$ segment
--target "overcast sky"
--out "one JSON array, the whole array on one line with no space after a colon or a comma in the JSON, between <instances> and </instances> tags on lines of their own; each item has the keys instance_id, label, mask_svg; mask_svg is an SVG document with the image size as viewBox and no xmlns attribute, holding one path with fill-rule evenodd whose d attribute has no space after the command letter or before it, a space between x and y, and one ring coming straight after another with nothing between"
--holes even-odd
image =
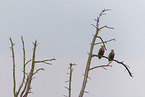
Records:
<instances>
[{"instance_id":1,"label":"overcast sky","mask_svg":"<svg viewBox=\"0 0 145 97\"><path fill-rule=\"evenodd\" d=\"M67 75L69 63L76 63L75 69L73 73L72 92L72 97L78 97L82 85L83 79L83 75L85 68L89 50L92 38L92 34L95 34L95 28L90 24L95 24L94 20L98 15L102 9L106 8L113 9L108 12L106 16L101 17L101 21L100 26L107 25L115 28L112 30L105 29L98 34L105 40L108 40L113 38L117 39L107 44L107 51L104 53L107 57L111 49L114 49L115 53L115 59L122 61L131 67L129 68L133 74L133 78L130 77L124 67L119 64L113 62L111 68L109 67L107 71L101 68L94 70L90 72L89 76L92 79L88 81L86 89L89 93L84 95L84 97L145 97L145 38L145 1L143 0L0 0L0 45L1 43L0 57L1 61L0 62L1 66L0 71L0 97L13 97L12 88L13 88L12 77L12 62L10 46L9 37L13 37L12 38L15 44L15 49L17 77L17 87L19 86L22 79L21 71L22 69L22 53L21 36L23 36L25 41L26 51L27 60L31 59L33 44L31 43L38 39L39 44L37 48L36 57L38 60L56 57L56 61L53 62L53 66L48 66L44 64L39 64L36 68L40 67L44 67L46 71L38 73L32 83L32 92L35 94L30 94L29 97L63 97L64 94L67 95L68 91L63 87L69 85L64 82L68 79L68 75ZM99 60L95 57L92 61L91 67L101 64L106 64L107 60L103 59ZM101 45L97 45L94 50L94 53L97 53Z\"/></svg>"}]
</instances>

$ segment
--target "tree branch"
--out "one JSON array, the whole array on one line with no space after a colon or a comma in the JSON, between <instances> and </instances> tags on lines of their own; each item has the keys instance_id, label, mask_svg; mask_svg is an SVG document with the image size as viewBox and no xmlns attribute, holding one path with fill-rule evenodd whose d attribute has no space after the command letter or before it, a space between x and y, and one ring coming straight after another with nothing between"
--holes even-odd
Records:
<instances>
[{"instance_id":1,"label":"tree branch","mask_svg":"<svg viewBox=\"0 0 145 97\"><path fill-rule=\"evenodd\" d=\"M41 70L45 71L45 69L44 68L40 68L36 70L33 74L34 75L40 71Z\"/></svg>"},{"instance_id":2,"label":"tree branch","mask_svg":"<svg viewBox=\"0 0 145 97\"><path fill-rule=\"evenodd\" d=\"M97 18L96 22L97 20L98 24L100 21L99 21L101 16L105 15L107 14L103 12L110 11L112 9L103 9Z\"/></svg>"},{"instance_id":3,"label":"tree branch","mask_svg":"<svg viewBox=\"0 0 145 97\"><path fill-rule=\"evenodd\" d=\"M133 77L133 76L129 69L124 63L114 59L115 60L111 60L113 61L119 63L117 64L122 64L128 72L131 77ZM92 57L98 57L98 55L92 55ZM101 56L104 58L109 59L109 58L105 56Z\"/></svg>"},{"instance_id":4,"label":"tree branch","mask_svg":"<svg viewBox=\"0 0 145 97\"><path fill-rule=\"evenodd\" d=\"M111 29L115 29L113 27L109 27L105 25L106 26L104 26L98 29L100 30L106 28Z\"/></svg>"},{"instance_id":5,"label":"tree branch","mask_svg":"<svg viewBox=\"0 0 145 97\"><path fill-rule=\"evenodd\" d=\"M91 77L88 76L87 78L91 80ZM86 75L82 73L83 77L84 76Z\"/></svg>"},{"instance_id":6,"label":"tree branch","mask_svg":"<svg viewBox=\"0 0 145 97\"><path fill-rule=\"evenodd\" d=\"M35 63L43 63L51 65L53 64L49 63L48 62L48 61L52 61L57 59L51 58L53 59L49 59L40 61L35 61Z\"/></svg>"},{"instance_id":7,"label":"tree branch","mask_svg":"<svg viewBox=\"0 0 145 97\"><path fill-rule=\"evenodd\" d=\"M29 62L33 61L31 59L29 60L25 63L25 67Z\"/></svg>"},{"instance_id":8,"label":"tree branch","mask_svg":"<svg viewBox=\"0 0 145 97\"><path fill-rule=\"evenodd\" d=\"M37 44L37 41L34 41L36 42L32 44L34 44L33 53L32 61L31 70L28 77L28 80L26 92L25 91L24 97L28 97L27 96L30 90L30 87L32 79L35 66L35 56Z\"/></svg>"},{"instance_id":9,"label":"tree branch","mask_svg":"<svg viewBox=\"0 0 145 97\"><path fill-rule=\"evenodd\" d=\"M98 39L99 37L102 42L105 49L106 51L107 49L103 40L99 35L98 37L97 35Z\"/></svg>"},{"instance_id":10,"label":"tree branch","mask_svg":"<svg viewBox=\"0 0 145 97\"><path fill-rule=\"evenodd\" d=\"M114 41L112 40L117 41L114 39L109 39L111 40L100 42L93 44L95 45L105 43L107 44L109 42Z\"/></svg>"},{"instance_id":11,"label":"tree branch","mask_svg":"<svg viewBox=\"0 0 145 97\"><path fill-rule=\"evenodd\" d=\"M110 67L108 66L112 67L112 65L108 65L112 63L110 61L107 65L102 65L93 67L88 70L91 70L102 67L102 68L106 67Z\"/></svg>"},{"instance_id":12,"label":"tree branch","mask_svg":"<svg viewBox=\"0 0 145 97\"><path fill-rule=\"evenodd\" d=\"M16 77L15 72L15 60L14 49L14 45L15 45L12 40L10 36L11 47L10 47L12 51L12 55L13 63L13 91L14 97L18 97L15 95L17 94L16 91L16 80L15 75Z\"/></svg>"},{"instance_id":13,"label":"tree branch","mask_svg":"<svg viewBox=\"0 0 145 97\"><path fill-rule=\"evenodd\" d=\"M26 58L25 53L25 47L23 37L21 35L21 39L23 47L23 77L22 82L18 90L17 95L18 96L21 89L24 83L25 79L25 69L26 65L25 62Z\"/></svg>"},{"instance_id":14,"label":"tree branch","mask_svg":"<svg viewBox=\"0 0 145 97\"><path fill-rule=\"evenodd\" d=\"M28 74L26 81L23 91L21 93L20 97L22 97L23 96L24 97L23 95L26 90L28 82L29 75Z\"/></svg>"},{"instance_id":15,"label":"tree branch","mask_svg":"<svg viewBox=\"0 0 145 97\"><path fill-rule=\"evenodd\" d=\"M90 24L94 27L97 28L94 24Z\"/></svg>"}]
</instances>

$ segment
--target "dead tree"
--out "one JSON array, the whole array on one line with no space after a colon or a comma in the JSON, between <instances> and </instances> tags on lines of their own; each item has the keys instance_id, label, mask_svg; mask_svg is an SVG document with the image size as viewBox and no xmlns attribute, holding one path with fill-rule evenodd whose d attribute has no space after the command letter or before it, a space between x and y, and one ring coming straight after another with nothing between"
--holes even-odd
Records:
<instances>
[{"instance_id":1,"label":"dead tree","mask_svg":"<svg viewBox=\"0 0 145 97\"><path fill-rule=\"evenodd\" d=\"M69 83L69 87L65 87L67 90L68 88L68 96L64 95L63 96L67 97L71 97L71 93L72 89L71 90L72 78L73 73L72 75L74 68L73 70L73 66L77 65L78 64L74 64L70 63L69 66L68 70L69 68L69 73L66 74L69 74L69 80L66 81L66 83Z\"/></svg>"},{"instance_id":2,"label":"dead tree","mask_svg":"<svg viewBox=\"0 0 145 97\"><path fill-rule=\"evenodd\" d=\"M14 97L19 97L17 96L22 97L28 97L28 94L31 93L32 93L31 90L31 84L35 74L37 74L39 71L44 70L45 70L44 68L40 68L35 70L35 65L39 63L43 63L45 64L52 65L52 64L48 62L52 61L57 59L51 58L53 59L48 59L39 61L35 60L36 55L35 57L37 45L37 41L36 41L32 44L34 45L33 49L33 52L32 59L31 59L27 61L26 62L25 47L23 38L21 35L21 39L23 47L23 77L20 85L16 91L16 72L15 65L16 67L15 60L14 45L15 45L12 40L10 36L10 39L11 47L10 47L12 52L13 70L13 93ZM30 70L29 72L26 72L26 67L31 61L31 65Z\"/></svg>"},{"instance_id":3,"label":"dead tree","mask_svg":"<svg viewBox=\"0 0 145 97\"><path fill-rule=\"evenodd\" d=\"M106 69L105 67L108 67L112 65L109 65L113 62L118 62L116 63L120 64L125 67L125 68L128 72L131 77L133 77L132 74L129 69L127 65L124 64L124 63L114 59L115 60L113 60L109 62L107 63L109 64L97 66L90 68L92 58L95 57L99 57L99 55L93 54L93 50L95 45L99 44L103 44L104 48L106 49L106 48L105 44L111 41L115 40L116 39L112 39L105 41L98 35L101 30L105 28L111 29L115 29L111 27L105 25L101 27L99 27L100 18L104 15L106 15L106 13L104 12L111 10L109 9L105 9L104 10L103 9L97 18L96 20L95 18L96 23L97 24L92 26L94 26L96 30L95 35L94 35L91 43L90 52L87 54L89 54L86 66L84 77L83 82L79 96L79 97L83 97L85 90L86 86L89 73L89 71L93 70L97 68L101 68L99 67ZM97 43L96 44L96 39L98 38L102 41ZM109 58L105 56L101 56L102 58L106 58L108 60Z\"/></svg>"}]
</instances>

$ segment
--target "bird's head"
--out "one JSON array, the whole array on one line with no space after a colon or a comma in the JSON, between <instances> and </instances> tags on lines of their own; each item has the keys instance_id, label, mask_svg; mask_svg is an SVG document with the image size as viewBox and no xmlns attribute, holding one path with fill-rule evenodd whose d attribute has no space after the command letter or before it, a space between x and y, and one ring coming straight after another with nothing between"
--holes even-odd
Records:
<instances>
[{"instance_id":1,"label":"bird's head","mask_svg":"<svg viewBox=\"0 0 145 97\"><path fill-rule=\"evenodd\" d=\"M111 52L114 52L113 48L112 50L111 48Z\"/></svg>"},{"instance_id":2,"label":"bird's head","mask_svg":"<svg viewBox=\"0 0 145 97\"><path fill-rule=\"evenodd\" d=\"M101 48L104 48L103 44L102 46L101 44Z\"/></svg>"}]
</instances>

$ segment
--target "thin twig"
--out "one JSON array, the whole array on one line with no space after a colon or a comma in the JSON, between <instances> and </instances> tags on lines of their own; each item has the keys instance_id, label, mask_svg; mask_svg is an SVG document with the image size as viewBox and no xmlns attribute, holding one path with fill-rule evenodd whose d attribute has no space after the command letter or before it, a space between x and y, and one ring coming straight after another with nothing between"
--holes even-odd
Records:
<instances>
[{"instance_id":1,"label":"thin twig","mask_svg":"<svg viewBox=\"0 0 145 97\"><path fill-rule=\"evenodd\" d=\"M17 95L18 96L21 89L24 83L25 79L25 69L26 65L25 62L26 58L25 53L25 47L23 37L21 35L21 39L23 47L23 77L22 82L18 90Z\"/></svg>"},{"instance_id":2,"label":"thin twig","mask_svg":"<svg viewBox=\"0 0 145 97\"><path fill-rule=\"evenodd\" d=\"M91 80L91 77L87 76L89 77L87 78ZM85 74L81 74L84 76L85 76Z\"/></svg>"},{"instance_id":3,"label":"thin twig","mask_svg":"<svg viewBox=\"0 0 145 97\"><path fill-rule=\"evenodd\" d=\"M28 73L24 72L24 71L21 72L26 73L24 74L28 76Z\"/></svg>"},{"instance_id":4,"label":"thin twig","mask_svg":"<svg viewBox=\"0 0 145 97\"><path fill-rule=\"evenodd\" d=\"M25 63L25 67L29 62L33 61L31 59L29 60Z\"/></svg>"},{"instance_id":5,"label":"thin twig","mask_svg":"<svg viewBox=\"0 0 145 97\"><path fill-rule=\"evenodd\" d=\"M113 27L109 27L105 25L106 26L104 26L98 29L100 30L104 28L113 29L115 29Z\"/></svg>"},{"instance_id":6,"label":"thin twig","mask_svg":"<svg viewBox=\"0 0 145 97\"><path fill-rule=\"evenodd\" d=\"M36 70L33 74L34 75L40 71L41 70L45 71L45 69L44 68L40 68Z\"/></svg>"},{"instance_id":7,"label":"thin twig","mask_svg":"<svg viewBox=\"0 0 145 97\"><path fill-rule=\"evenodd\" d=\"M101 43L106 43L107 44L109 42L114 41L112 40L117 41L114 39L110 39L110 40L102 42L95 43L94 45L103 44Z\"/></svg>"},{"instance_id":8,"label":"thin twig","mask_svg":"<svg viewBox=\"0 0 145 97\"><path fill-rule=\"evenodd\" d=\"M94 24L90 24L94 27L97 28Z\"/></svg>"},{"instance_id":9,"label":"thin twig","mask_svg":"<svg viewBox=\"0 0 145 97\"><path fill-rule=\"evenodd\" d=\"M84 93L90 93L88 91L84 91Z\"/></svg>"},{"instance_id":10,"label":"thin twig","mask_svg":"<svg viewBox=\"0 0 145 97\"><path fill-rule=\"evenodd\" d=\"M51 59L42 60L41 62L44 61L42 62L46 61L50 61L57 60L53 58ZM35 62L36 62L36 61L35 60Z\"/></svg>"},{"instance_id":11,"label":"thin twig","mask_svg":"<svg viewBox=\"0 0 145 97\"><path fill-rule=\"evenodd\" d=\"M98 24L100 21L99 21L101 16L105 15L107 14L103 12L110 11L112 9L103 9L97 18L96 22L97 20ZM98 28L98 30L99 30L99 29Z\"/></svg>"},{"instance_id":12,"label":"thin twig","mask_svg":"<svg viewBox=\"0 0 145 97\"><path fill-rule=\"evenodd\" d=\"M43 63L51 65L53 65L47 61L52 61L57 59L51 58L53 59L48 59L40 61L35 61L35 63Z\"/></svg>"},{"instance_id":13,"label":"thin twig","mask_svg":"<svg viewBox=\"0 0 145 97\"><path fill-rule=\"evenodd\" d=\"M64 95L62 96L66 97L68 96Z\"/></svg>"}]
</instances>

